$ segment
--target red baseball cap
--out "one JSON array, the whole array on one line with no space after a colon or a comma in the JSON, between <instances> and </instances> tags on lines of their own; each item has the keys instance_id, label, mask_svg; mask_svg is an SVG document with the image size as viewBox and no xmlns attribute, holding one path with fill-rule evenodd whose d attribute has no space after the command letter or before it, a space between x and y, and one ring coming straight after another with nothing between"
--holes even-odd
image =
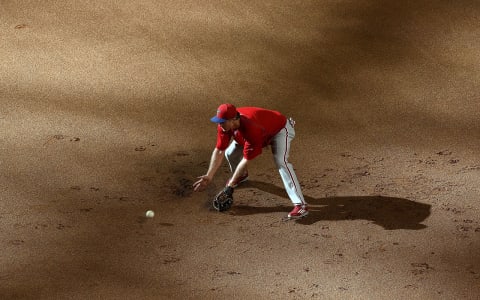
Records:
<instances>
[{"instance_id":1,"label":"red baseball cap","mask_svg":"<svg viewBox=\"0 0 480 300\"><path fill-rule=\"evenodd\" d=\"M211 121L215 123L222 123L237 116L237 111L235 106L231 104L222 104L218 107L217 111L217 115L211 118Z\"/></svg>"}]
</instances>

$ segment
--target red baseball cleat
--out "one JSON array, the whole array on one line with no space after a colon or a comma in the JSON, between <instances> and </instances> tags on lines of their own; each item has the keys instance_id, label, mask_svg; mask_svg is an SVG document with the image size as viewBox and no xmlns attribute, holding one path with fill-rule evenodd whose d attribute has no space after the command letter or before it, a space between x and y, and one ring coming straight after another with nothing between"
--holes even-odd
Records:
<instances>
[{"instance_id":1,"label":"red baseball cleat","mask_svg":"<svg viewBox=\"0 0 480 300\"><path fill-rule=\"evenodd\" d=\"M291 219L295 219L302 218L308 215L308 209L307 205L295 205L292 211L288 214L288 218Z\"/></svg>"}]
</instances>

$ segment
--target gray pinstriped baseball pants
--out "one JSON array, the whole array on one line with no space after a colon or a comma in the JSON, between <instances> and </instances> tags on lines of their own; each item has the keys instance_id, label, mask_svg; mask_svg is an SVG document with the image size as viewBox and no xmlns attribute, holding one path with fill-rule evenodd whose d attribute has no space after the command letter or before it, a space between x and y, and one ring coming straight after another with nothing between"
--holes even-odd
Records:
<instances>
[{"instance_id":1,"label":"gray pinstriped baseball pants","mask_svg":"<svg viewBox=\"0 0 480 300\"><path fill-rule=\"evenodd\" d=\"M295 138L295 130L293 126L294 122L289 120L286 123L285 127L280 130L273 138L271 142L271 147L274 161L278 169L286 191L290 199L294 205L299 205L306 204L300 185L292 164L288 162L291 141ZM231 170L233 173L243 156L243 146L234 141L233 141L225 151L225 155Z\"/></svg>"}]
</instances>

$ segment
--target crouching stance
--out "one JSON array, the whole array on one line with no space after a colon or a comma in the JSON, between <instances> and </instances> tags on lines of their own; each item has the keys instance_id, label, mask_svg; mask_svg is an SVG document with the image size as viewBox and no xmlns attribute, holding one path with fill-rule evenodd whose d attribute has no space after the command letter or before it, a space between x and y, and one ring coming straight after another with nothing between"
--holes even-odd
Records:
<instances>
[{"instance_id":1,"label":"crouching stance","mask_svg":"<svg viewBox=\"0 0 480 300\"><path fill-rule=\"evenodd\" d=\"M231 104L223 104L218 107L216 116L212 117L211 121L217 124L217 139L216 146L212 153L209 167L206 174L199 177L193 186L195 191L202 191L210 183L221 164L225 155L233 174L228 181L224 190L214 200L214 208L221 207L225 210L229 208L233 200L233 189L248 179L248 163L262 153L263 148L270 145L274 159L287 193L294 206L293 210L288 214L288 218L301 218L308 215L308 208L303 196L300 185L292 165L288 161L291 142L295 136L294 121L287 118L279 112L256 107L241 107L237 108ZM220 199L230 199L226 206L221 203Z\"/></svg>"}]
</instances>

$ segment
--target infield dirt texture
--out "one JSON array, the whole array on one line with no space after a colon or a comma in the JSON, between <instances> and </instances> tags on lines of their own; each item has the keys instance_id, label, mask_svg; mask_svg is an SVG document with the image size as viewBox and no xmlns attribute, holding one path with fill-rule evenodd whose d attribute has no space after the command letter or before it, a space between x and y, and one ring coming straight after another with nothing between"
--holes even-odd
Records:
<instances>
[{"instance_id":1,"label":"infield dirt texture","mask_svg":"<svg viewBox=\"0 0 480 300\"><path fill-rule=\"evenodd\" d=\"M0 299L480 299L480 1L411 1L150 1L2 1L0 5L0 198ZM280 221L292 208L268 149L250 164L250 181L235 190L235 205L227 214L211 211L211 200L229 177L225 164L206 193L193 193L191 184L206 171L215 142L215 126L209 120L221 102L276 109L298 121L290 156L311 209L309 217L299 221ZM144 212L154 209L155 217L147 220Z\"/></svg>"}]
</instances>

